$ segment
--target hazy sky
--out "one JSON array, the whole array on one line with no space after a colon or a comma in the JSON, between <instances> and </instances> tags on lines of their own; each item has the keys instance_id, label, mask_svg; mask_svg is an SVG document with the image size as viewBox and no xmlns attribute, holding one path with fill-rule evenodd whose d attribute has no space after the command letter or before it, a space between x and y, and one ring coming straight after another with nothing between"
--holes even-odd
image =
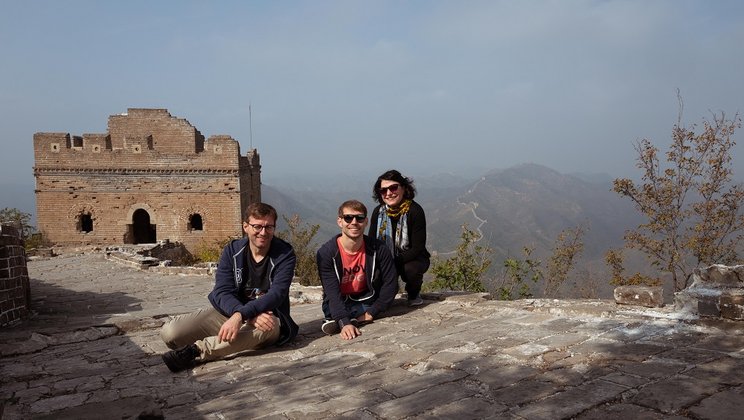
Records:
<instances>
[{"instance_id":1,"label":"hazy sky","mask_svg":"<svg viewBox=\"0 0 744 420\"><path fill-rule=\"evenodd\" d=\"M744 108L744 1L493 1L158 1L0 0L0 180L33 184L32 136L36 132L105 133L109 116L137 107L167 108L173 116L186 119L206 136L226 133L240 142L243 155L250 147L249 103L252 110L252 142L262 157L264 182L270 183L284 173L312 176L319 173L343 175L356 170L379 172L394 166L409 174L470 168L503 168L526 162L543 164L563 172L604 172L616 177L635 174L633 141L645 137L665 146L678 113L677 88L685 101L684 122L697 124L712 111L732 115ZM744 131L737 133L737 179L744 173Z\"/></svg>"}]
</instances>

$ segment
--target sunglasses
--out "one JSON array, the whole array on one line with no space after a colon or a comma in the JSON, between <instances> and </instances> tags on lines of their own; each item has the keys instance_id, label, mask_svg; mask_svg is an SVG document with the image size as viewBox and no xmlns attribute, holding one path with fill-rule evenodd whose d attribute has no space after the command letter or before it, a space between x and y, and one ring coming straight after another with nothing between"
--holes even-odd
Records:
<instances>
[{"instance_id":1,"label":"sunglasses","mask_svg":"<svg viewBox=\"0 0 744 420\"><path fill-rule=\"evenodd\" d=\"M351 223L355 218L358 223L362 223L366 218L367 216L363 214L352 215L346 214L342 216L342 219L347 223Z\"/></svg>"},{"instance_id":2,"label":"sunglasses","mask_svg":"<svg viewBox=\"0 0 744 420\"><path fill-rule=\"evenodd\" d=\"M392 193L393 193L397 192L400 186L400 184L393 184L391 185L383 188L379 188L378 191L380 195L386 195L388 191Z\"/></svg>"}]
</instances>

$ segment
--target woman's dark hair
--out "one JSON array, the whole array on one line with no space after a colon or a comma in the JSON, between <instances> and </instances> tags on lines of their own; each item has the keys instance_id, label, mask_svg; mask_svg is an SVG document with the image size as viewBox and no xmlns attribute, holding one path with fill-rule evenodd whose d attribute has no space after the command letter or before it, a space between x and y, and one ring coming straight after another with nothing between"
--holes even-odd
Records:
<instances>
[{"instance_id":1,"label":"woman's dark hair","mask_svg":"<svg viewBox=\"0 0 744 420\"><path fill-rule=\"evenodd\" d=\"M398 170L389 170L378 177L373 187L373 198L380 204L384 203L379 191L381 183L384 180L398 182L405 190L404 199L412 199L415 197L416 191L412 178L404 177Z\"/></svg>"}]
</instances>

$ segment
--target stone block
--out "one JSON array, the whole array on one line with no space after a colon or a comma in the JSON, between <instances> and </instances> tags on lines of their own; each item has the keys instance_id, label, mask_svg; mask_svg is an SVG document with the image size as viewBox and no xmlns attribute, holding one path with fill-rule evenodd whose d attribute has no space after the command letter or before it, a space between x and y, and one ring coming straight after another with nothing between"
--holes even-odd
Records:
<instances>
[{"instance_id":1,"label":"stone block","mask_svg":"<svg viewBox=\"0 0 744 420\"><path fill-rule=\"evenodd\" d=\"M648 307L663 307L663 287L633 286L620 286L614 289L614 294L615 302L619 304L634 305Z\"/></svg>"},{"instance_id":2,"label":"stone block","mask_svg":"<svg viewBox=\"0 0 744 420\"><path fill-rule=\"evenodd\" d=\"M721 313L719 303L719 295L702 295L698 297L698 315L706 317L720 317Z\"/></svg>"},{"instance_id":3,"label":"stone block","mask_svg":"<svg viewBox=\"0 0 744 420\"><path fill-rule=\"evenodd\" d=\"M717 264L702 268L696 268L692 276L692 287L744 287L744 265L728 266Z\"/></svg>"},{"instance_id":4,"label":"stone block","mask_svg":"<svg viewBox=\"0 0 744 420\"><path fill-rule=\"evenodd\" d=\"M727 292L722 294L720 298L720 311L721 317L734 320L744 320L744 291L736 291L734 292Z\"/></svg>"}]
</instances>

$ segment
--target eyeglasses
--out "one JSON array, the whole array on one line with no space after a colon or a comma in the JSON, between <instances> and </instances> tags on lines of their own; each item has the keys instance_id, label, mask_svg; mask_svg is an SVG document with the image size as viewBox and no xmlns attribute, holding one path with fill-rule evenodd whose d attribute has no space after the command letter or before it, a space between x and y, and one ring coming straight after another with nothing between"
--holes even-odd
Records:
<instances>
[{"instance_id":1,"label":"eyeglasses","mask_svg":"<svg viewBox=\"0 0 744 420\"><path fill-rule=\"evenodd\" d=\"M264 230L268 233L270 233L274 232L276 226L274 225L270 225L252 224L248 224L253 230L256 234Z\"/></svg>"},{"instance_id":2,"label":"eyeglasses","mask_svg":"<svg viewBox=\"0 0 744 420\"><path fill-rule=\"evenodd\" d=\"M387 194L388 190L392 193L393 193L397 192L400 186L400 184L392 184L390 186L378 189L378 193L383 196Z\"/></svg>"},{"instance_id":3,"label":"eyeglasses","mask_svg":"<svg viewBox=\"0 0 744 420\"><path fill-rule=\"evenodd\" d=\"M355 218L358 223L362 223L366 218L367 216L363 214L357 214L355 215L343 215L342 218L346 223L351 223Z\"/></svg>"}]
</instances>

